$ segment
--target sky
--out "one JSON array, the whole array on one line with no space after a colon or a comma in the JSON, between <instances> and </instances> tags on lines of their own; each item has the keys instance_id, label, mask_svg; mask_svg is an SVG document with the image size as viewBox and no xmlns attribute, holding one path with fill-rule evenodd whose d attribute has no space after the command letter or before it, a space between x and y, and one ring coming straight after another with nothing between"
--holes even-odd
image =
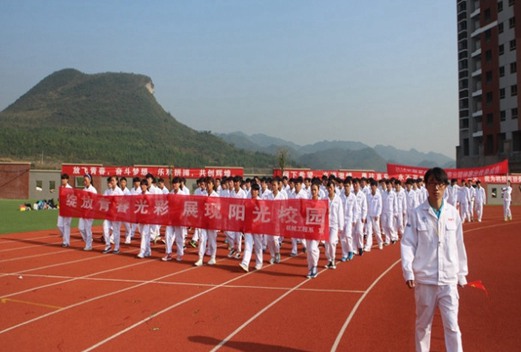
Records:
<instances>
[{"instance_id":1,"label":"sky","mask_svg":"<svg viewBox=\"0 0 521 352\"><path fill-rule=\"evenodd\" d=\"M63 68L74 68L88 74L107 72L125 72L148 75L154 83L156 101L179 121L194 129L223 133L239 131L249 134L261 133L303 145L326 140L358 141L373 147L379 144L390 145L400 149L438 152L454 158L458 139L458 119L456 5L453 0L371 0L185 0L126 1L96 0L83 1L55 0L1 0L0 5L0 112L48 75Z\"/></svg>"}]
</instances>

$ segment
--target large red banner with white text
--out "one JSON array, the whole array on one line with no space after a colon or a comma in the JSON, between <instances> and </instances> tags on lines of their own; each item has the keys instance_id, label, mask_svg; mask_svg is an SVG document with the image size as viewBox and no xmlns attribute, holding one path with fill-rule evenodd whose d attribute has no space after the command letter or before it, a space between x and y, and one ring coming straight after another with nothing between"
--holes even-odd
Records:
<instances>
[{"instance_id":1,"label":"large red banner with white text","mask_svg":"<svg viewBox=\"0 0 521 352\"><path fill-rule=\"evenodd\" d=\"M328 176L333 175L342 179L344 179L349 176L356 178L363 178L361 177L378 179L387 178L387 173L370 170L322 170L300 169L284 169L284 172L280 169L273 169L273 176L278 176L280 177L285 176L289 178L295 178L299 177L308 178L312 178L316 177L320 178L325 175Z\"/></svg>"},{"instance_id":2,"label":"large red banner with white text","mask_svg":"<svg viewBox=\"0 0 521 352\"><path fill-rule=\"evenodd\" d=\"M444 169L447 173L449 179L459 179L480 178L492 175L506 175L508 172L508 160L504 160L504 161L482 167L468 168L458 168L460 169L448 168ZM387 172L390 177L395 177L399 179L405 179L409 177L418 178L422 178L429 168L387 163Z\"/></svg>"},{"instance_id":3,"label":"large red banner with white text","mask_svg":"<svg viewBox=\"0 0 521 352\"><path fill-rule=\"evenodd\" d=\"M88 173L94 176L99 176L103 177L114 176L139 177L144 178L149 172L156 177L167 178L176 176L188 178L197 178L209 176L217 178L235 176L244 176L244 169L241 167L216 167L194 168L173 168L165 166L108 166L98 165L76 164L62 164L62 173L66 173L72 176L81 176Z\"/></svg>"},{"instance_id":4,"label":"large red banner with white text","mask_svg":"<svg viewBox=\"0 0 521 352\"><path fill-rule=\"evenodd\" d=\"M104 196L82 190L67 188L60 188L60 215L66 217L101 219L146 224L157 224L175 226L182 226L260 234L277 235L288 237L324 240L329 236L329 225L328 204L327 200L306 200L302 199L276 200L241 199L227 198L176 195L172 194L160 195Z\"/></svg>"}]
</instances>

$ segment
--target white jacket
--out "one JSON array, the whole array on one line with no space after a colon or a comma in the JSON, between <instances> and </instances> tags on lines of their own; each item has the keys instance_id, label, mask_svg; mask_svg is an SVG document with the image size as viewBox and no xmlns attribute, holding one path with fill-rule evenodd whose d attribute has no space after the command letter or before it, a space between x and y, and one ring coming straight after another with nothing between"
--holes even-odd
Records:
<instances>
[{"instance_id":1,"label":"white jacket","mask_svg":"<svg viewBox=\"0 0 521 352\"><path fill-rule=\"evenodd\" d=\"M464 245L461 219L456 208L446 202L442 206L439 221L427 200L414 210L406 227L401 244L401 252L403 276L406 281L413 280L421 284L442 285L456 284L465 285L468 272L466 251Z\"/></svg>"}]
</instances>

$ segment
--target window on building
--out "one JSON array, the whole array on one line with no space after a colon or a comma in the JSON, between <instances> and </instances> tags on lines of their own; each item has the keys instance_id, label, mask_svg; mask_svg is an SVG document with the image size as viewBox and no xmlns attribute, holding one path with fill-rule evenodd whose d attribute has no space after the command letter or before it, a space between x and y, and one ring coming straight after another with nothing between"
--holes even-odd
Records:
<instances>
[{"instance_id":1,"label":"window on building","mask_svg":"<svg viewBox=\"0 0 521 352\"><path fill-rule=\"evenodd\" d=\"M463 79L462 81L461 79L459 83L460 89L467 89L468 87L468 79Z\"/></svg>"},{"instance_id":2,"label":"window on building","mask_svg":"<svg viewBox=\"0 0 521 352\"><path fill-rule=\"evenodd\" d=\"M41 180L36 180L36 189L38 190L42 190L43 188L43 181Z\"/></svg>"},{"instance_id":3,"label":"window on building","mask_svg":"<svg viewBox=\"0 0 521 352\"><path fill-rule=\"evenodd\" d=\"M469 127L469 119L467 118L465 118L460 120L460 129L468 129Z\"/></svg>"},{"instance_id":4,"label":"window on building","mask_svg":"<svg viewBox=\"0 0 521 352\"><path fill-rule=\"evenodd\" d=\"M467 69L468 67L468 62L467 60L463 60L459 62L459 68L460 70Z\"/></svg>"},{"instance_id":5,"label":"window on building","mask_svg":"<svg viewBox=\"0 0 521 352\"><path fill-rule=\"evenodd\" d=\"M486 31L485 32L485 38L486 42L490 42L491 38L491 31L490 29Z\"/></svg>"},{"instance_id":6,"label":"window on building","mask_svg":"<svg viewBox=\"0 0 521 352\"><path fill-rule=\"evenodd\" d=\"M515 26L515 17L511 17L509 20L509 28L514 28Z\"/></svg>"},{"instance_id":7,"label":"window on building","mask_svg":"<svg viewBox=\"0 0 521 352\"><path fill-rule=\"evenodd\" d=\"M513 6L515 1L516 0L509 0L509 6Z\"/></svg>"},{"instance_id":8,"label":"window on building","mask_svg":"<svg viewBox=\"0 0 521 352\"><path fill-rule=\"evenodd\" d=\"M491 50L487 50L485 53L485 58L487 62L493 61L492 60L492 54Z\"/></svg>"},{"instance_id":9,"label":"window on building","mask_svg":"<svg viewBox=\"0 0 521 352\"><path fill-rule=\"evenodd\" d=\"M494 144L493 136L491 135L487 135L485 141L485 153L486 155L495 154L494 151Z\"/></svg>"},{"instance_id":10,"label":"window on building","mask_svg":"<svg viewBox=\"0 0 521 352\"><path fill-rule=\"evenodd\" d=\"M505 110L501 110L500 113L500 119L501 121L505 121L506 119L506 112Z\"/></svg>"},{"instance_id":11,"label":"window on building","mask_svg":"<svg viewBox=\"0 0 521 352\"><path fill-rule=\"evenodd\" d=\"M467 98L460 100L460 109L467 109L469 106L469 102Z\"/></svg>"},{"instance_id":12,"label":"window on building","mask_svg":"<svg viewBox=\"0 0 521 352\"><path fill-rule=\"evenodd\" d=\"M504 54L504 45L502 44L500 45L499 45L498 49L498 53L500 56Z\"/></svg>"},{"instance_id":13,"label":"window on building","mask_svg":"<svg viewBox=\"0 0 521 352\"><path fill-rule=\"evenodd\" d=\"M486 82L489 83L492 81L492 71L487 71L485 75L486 77Z\"/></svg>"},{"instance_id":14,"label":"window on building","mask_svg":"<svg viewBox=\"0 0 521 352\"><path fill-rule=\"evenodd\" d=\"M490 105L491 104L493 100L493 96L492 92L487 92L486 95L486 101L487 105Z\"/></svg>"},{"instance_id":15,"label":"window on building","mask_svg":"<svg viewBox=\"0 0 521 352\"><path fill-rule=\"evenodd\" d=\"M490 21L491 17L491 12L490 8L486 8L488 9L485 9L484 13L484 17L485 21Z\"/></svg>"},{"instance_id":16,"label":"window on building","mask_svg":"<svg viewBox=\"0 0 521 352\"><path fill-rule=\"evenodd\" d=\"M513 85L509 88L511 88L511 96L517 96L517 84L515 85Z\"/></svg>"},{"instance_id":17,"label":"window on building","mask_svg":"<svg viewBox=\"0 0 521 352\"><path fill-rule=\"evenodd\" d=\"M53 192L56 190L56 182L54 181L49 181L49 189L52 193Z\"/></svg>"},{"instance_id":18,"label":"window on building","mask_svg":"<svg viewBox=\"0 0 521 352\"><path fill-rule=\"evenodd\" d=\"M74 180L74 187L77 188L83 188L84 186L83 181L84 183L84 179L81 175L80 177L75 177Z\"/></svg>"},{"instance_id":19,"label":"window on building","mask_svg":"<svg viewBox=\"0 0 521 352\"><path fill-rule=\"evenodd\" d=\"M490 113L486 115L486 122L488 126L491 126L493 123L494 117L493 113Z\"/></svg>"},{"instance_id":20,"label":"window on building","mask_svg":"<svg viewBox=\"0 0 521 352\"><path fill-rule=\"evenodd\" d=\"M458 4L458 12L465 11L466 9L466 2L462 2Z\"/></svg>"},{"instance_id":21,"label":"window on building","mask_svg":"<svg viewBox=\"0 0 521 352\"><path fill-rule=\"evenodd\" d=\"M463 154L466 156L470 155L469 154L469 139L465 138L464 140L463 138Z\"/></svg>"},{"instance_id":22,"label":"window on building","mask_svg":"<svg viewBox=\"0 0 521 352\"><path fill-rule=\"evenodd\" d=\"M517 152L521 151L521 131L517 130L519 131L516 131L512 132L512 149Z\"/></svg>"},{"instance_id":23,"label":"window on building","mask_svg":"<svg viewBox=\"0 0 521 352\"><path fill-rule=\"evenodd\" d=\"M499 77L504 77L505 73L505 69L504 66L500 66L499 69Z\"/></svg>"},{"instance_id":24,"label":"window on building","mask_svg":"<svg viewBox=\"0 0 521 352\"><path fill-rule=\"evenodd\" d=\"M499 33L503 33L504 29L504 27L503 23L499 23L498 26L498 31Z\"/></svg>"},{"instance_id":25,"label":"window on building","mask_svg":"<svg viewBox=\"0 0 521 352\"><path fill-rule=\"evenodd\" d=\"M517 71L517 64L516 62L512 62L510 65L510 73L516 73Z\"/></svg>"},{"instance_id":26,"label":"window on building","mask_svg":"<svg viewBox=\"0 0 521 352\"><path fill-rule=\"evenodd\" d=\"M504 133L499 133L497 136L498 149L499 153L504 153L505 149L504 147L506 136L506 134Z\"/></svg>"},{"instance_id":27,"label":"window on building","mask_svg":"<svg viewBox=\"0 0 521 352\"><path fill-rule=\"evenodd\" d=\"M511 111L511 119L517 119L518 117L518 109L516 108L512 108Z\"/></svg>"},{"instance_id":28,"label":"window on building","mask_svg":"<svg viewBox=\"0 0 521 352\"><path fill-rule=\"evenodd\" d=\"M512 51L516 50L516 40L514 39L510 41L510 51Z\"/></svg>"},{"instance_id":29,"label":"window on building","mask_svg":"<svg viewBox=\"0 0 521 352\"><path fill-rule=\"evenodd\" d=\"M500 99L504 99L505 97L505 90L506 89L502 88L499 90L499 93Z\"/></svg>"}]
</instances>

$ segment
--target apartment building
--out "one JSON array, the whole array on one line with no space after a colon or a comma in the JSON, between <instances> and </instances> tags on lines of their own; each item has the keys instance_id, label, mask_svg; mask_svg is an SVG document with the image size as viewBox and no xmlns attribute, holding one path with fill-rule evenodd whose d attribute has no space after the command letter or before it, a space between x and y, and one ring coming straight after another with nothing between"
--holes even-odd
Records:
<instances>
[{"instance_id":1,"label":"apartment building","mask_svg":"<svg viewBox=\"0 0 521 352\"><path fill-rule=\"evenodd\" d=\"M521 98L520 66L518 70L521 54L521 0L457 0L458 61L459 83L459 145L457 149L457 167L466 167L481 166L508 159L511 172L521 172L521 119L519 110Z\"/></svg>"}]
</instances>

